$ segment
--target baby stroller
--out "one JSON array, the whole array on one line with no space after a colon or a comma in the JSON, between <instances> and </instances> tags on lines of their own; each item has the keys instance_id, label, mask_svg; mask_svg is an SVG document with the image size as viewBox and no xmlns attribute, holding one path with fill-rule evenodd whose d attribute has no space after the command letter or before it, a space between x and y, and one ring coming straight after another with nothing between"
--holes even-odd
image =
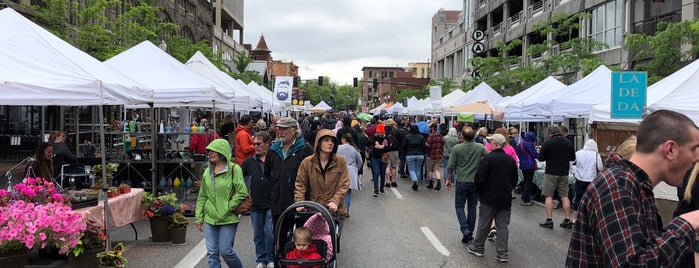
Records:
<instances>
[{"instance_id":1,"label":"baby stroller","mask_svg":"<svg viewBox=\"0 0 699 268\"><path fill-rule=\"evenodd\" d=\"M303 266L317 266L329 268L334 268L337 264L337 253L339 253L340 230L338 225L339 219L334 217L327 208L318 203L310 201L302 201L293 204L286 209L280 216L276 226L275 235L275 267L287 267L288 265ZM320 215L329 228L330 244L324 240L315 238L311 241L316 247L321 259L319 260L312 260L286 259L286 254L294 249L293 234L294 228L303 226L312 217L319 217ZM305 207L307 211L297 212L297 207ZM319 216L313 216L319 213Z\"/></svg>"}]
</instances>

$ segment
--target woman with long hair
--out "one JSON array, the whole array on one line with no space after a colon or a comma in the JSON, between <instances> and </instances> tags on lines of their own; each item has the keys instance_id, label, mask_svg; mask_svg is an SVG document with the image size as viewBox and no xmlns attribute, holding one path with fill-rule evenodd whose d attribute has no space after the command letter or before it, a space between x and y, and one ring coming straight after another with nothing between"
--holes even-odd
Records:
<instances>
[{"instance_id":1,"label":"woman with long hair","mask_svg":"<svg viewBox=\"0 0 699 268\"><path fill-rule=\"evenodd\" d=\"M337 154L343 156L347 162L347 166L350 178L350 186L345 197L345 202L347 209L347 214L349 217L350 210L351 196L352 190L361 190L361 182L358 178L358 169L362 167L363 162L360 154L351 134L352 133L345 133L341 138L341 143L338 147Z\"/></svg>"},{"instance_id":2,"label":"woman with long hair","mask_svg":"<svg viewBox=\"0 0 699 268\"><path fill-rule=\"evenodd\" d=\"M45 180L49 181L53 181L54 176L53 175L53 148L51 144L47 142L40 142L36 148L34 156L25 168L24 177L39 177Z\"/></svg>"}]
</instances>

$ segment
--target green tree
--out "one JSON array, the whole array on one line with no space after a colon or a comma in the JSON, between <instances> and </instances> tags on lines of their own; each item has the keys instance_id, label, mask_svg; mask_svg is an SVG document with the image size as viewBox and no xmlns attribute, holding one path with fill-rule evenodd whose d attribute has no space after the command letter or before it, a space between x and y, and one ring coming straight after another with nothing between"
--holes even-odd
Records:
<instances>
[{"instance_id":1,"label":"green tree","mask_svg":"<svg viewBox=\"0 0 699 268\"><path fill-rule=\"evenodd\" d=\"M350 106L357 107L357 101L361 96L362 93L360 89L352 86L353 85L341 85L336 88L335 99L337 107L333 107L337 110L349 110ZM357 109L359 108L354 108Z\"/></svg>"},{"instance_id":2,"label":"green tree","mask_svg":"<svg viewBox=\"0 0 699 268\"><path fill-rule=\"evenodd\" d=\"M247 84L251 81L255 81L258 84L262 84L262 79L260 76L259 72L255 71L246 71L248 65L252 62L252 58L250 56L247 52L243 52L236 55L233 62L234 66L234 71L229 74L237 79L241 80Z\"/></svg>"},{"instance_id":3,"label":"green tree","mask_svg":"<svg viewBox=\"0 0 699 268\"><path fill-rule=\"evenodd\" d=\"M684 66L686 60L694 58L695 55L699 54L699 20L695 19L691 21L684 21L672 23L662 22L657 24L657 32L652 35L637 33L627 35L625 39L630 57L635 63L632 69L648 72L648 84L654 83L678 70Z\"/></svg>"},{"instance_id":4,"label":"green tree","mask_svg":"<svg viewBox=\"0 0 699 268\"><path fill-rule=\"evenodd\" d=\"M305 80L299 85L299 89L305 90L306 100L310 101L314 105L316 105L322 100L329 104L330 96L334 94L333 89L336 85L327 77L323 77L324 82L322 87L318 85L318 81L314 79L310 80Z\"/></svg>"}]
</instances>

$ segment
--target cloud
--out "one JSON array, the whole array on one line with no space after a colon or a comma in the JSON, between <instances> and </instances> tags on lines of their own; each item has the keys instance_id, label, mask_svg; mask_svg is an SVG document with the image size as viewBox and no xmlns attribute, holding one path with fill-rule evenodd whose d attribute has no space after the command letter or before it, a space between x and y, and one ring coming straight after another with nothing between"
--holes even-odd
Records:
<instances>
[{"instance_id":1,"label":"cloud","mask_svg":"<svg viewBox=\"0 0 699 268\"><path fill-rule=\"evenodd\" d=\"M363 0L341 1L308 0L300 1L275 0L245 1L244 30L244 42L256 45L260 35L264 35L274 59L292 61L300 67L299 73L302 79L312 79L320 75L327 76L339 84L352 84L352 77L361 77L361 69L365 66L407 67L408 62L426 62L430 56L431 17L441 8L448 10L462 10L463 1L447 0Z\"/></svg>"}]
</instances>

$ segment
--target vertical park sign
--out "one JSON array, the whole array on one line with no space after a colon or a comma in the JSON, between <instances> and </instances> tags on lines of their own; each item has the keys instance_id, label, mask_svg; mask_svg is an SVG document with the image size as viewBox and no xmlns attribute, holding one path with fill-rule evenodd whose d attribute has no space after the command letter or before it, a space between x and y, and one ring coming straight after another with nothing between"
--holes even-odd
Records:
<instances>
[{"instance_id":1,"label":"vertical park sign","mask_svg":"<svg viewBox=\"0 0 699 268\"><path fill-rule=\"evenodd\" d=\"M614 119L642 119L644 107L646 106L647 86L647 72L629 71L619 71L617 72L612 72L611 81L611 108L610 117Z\"/></svg>"}]
</instances>

